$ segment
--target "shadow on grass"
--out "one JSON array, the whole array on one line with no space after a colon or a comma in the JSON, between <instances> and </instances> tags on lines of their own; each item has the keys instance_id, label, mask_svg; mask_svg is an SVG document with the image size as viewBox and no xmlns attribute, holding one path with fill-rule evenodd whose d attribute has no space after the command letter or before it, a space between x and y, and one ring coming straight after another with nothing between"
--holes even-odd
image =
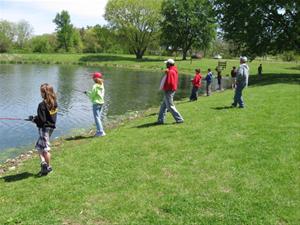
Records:
<instances>
[{"instance_id":1,"label":"shadow on grass","mask_svg":"<svg viewBox=\"0 0 300 225\"><path fill-rule=\"evenodd\" d=\"M136 128L146 128L150 127L159 126L166 125L164 124L160 124L156 122L153 122L144 124L141 125L133 127Z\"/></svg>"},{"instance_id":2,"label":"shadow on grass","mask_svg":"<svg viewBox=\"0 0 300 225\"><path fill-rule=\"evenodd\" d=\"M163 123L163 124L155 122L150 122L152 123L148 123L133 127L134 128L147 128L157 126L161 126L174 125L178 125L183 123L172 122L174 123Z\"/></svg>"},{"instance_id":3,"label":"shadow on grass","mask_svg":"<svg viewBox=\"0 0 300 225\"><path fill-rule=\"evenodd\" d=\"M156 116L159 114L157 113L152 113L147 115L144 117L149 117Z\"/></svg>"},{"instance_id":4,"label":"shadow on grass","mask_svg":"<svg viewBox=\"0 0 300 225\"><path fill-rule=\"evenodd\" d=\"M232 109L234 109L234 107L230 106L224 106L220 107L213 107L210 109L219 110Z\"/></svg>"},{"instance_id":5,"label":"shadow on grass","mask_svg":"<svg viewBox=\"0 0 300 225\"><path fill-rule=\"evenodd\" d=\"M263 74L261 79L260 80L258 76L250 76L249 80L249 84L252 86L260 86L273 84L280 83L299 84L300 84L300 74Z\"/></svg>"},{"instance_id":6,"label":"shadow on grass","mask_svg":"<svg viewBox=\"0 0 300 225\"><path fill-rule=\"evenodd\" d=\"M82 57L79 60L82 62L95 62L112 61L124 61L141 62L160 62L163 60L157 59L150 59L146 57L140 60L135 59L137 58L127 56L117 55L90 55Z\"/></svg>"},{"instance_id":7,"label":"shadow on grass","mask_svg":"<svg viewBox=\"0 0 300 225\"><path fill-rule=\"evenodd\" d=\"M12 175L2 177L2 179L6 182L14 182L26 179L30 177L38 177L38 175L26 172L23 172L23 173Z\"/></svg>"},{"instance_id":8,"label":"shadow on grass","mask_svg":"<svg viewBox=\"0 0 300 225\"><path fill-rule=\"evenodd\" d=\"M77 140L90 139L95 137L91 136L86 136L78 135L80 136L69 137L64 140L67 141L72 141Z\"/></svg>"}]
</instances>

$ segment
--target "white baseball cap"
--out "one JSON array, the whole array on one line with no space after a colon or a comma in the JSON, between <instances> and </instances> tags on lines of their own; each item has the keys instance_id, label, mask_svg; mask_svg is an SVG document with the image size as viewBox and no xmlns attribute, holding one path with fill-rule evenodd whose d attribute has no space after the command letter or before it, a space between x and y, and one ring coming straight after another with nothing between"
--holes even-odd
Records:
<instances>
[{"instance_id":1,"label":"white baseball cap","mask_svg":"<svg viewBox=\"0 0 300 225\"><path fill-rule=\"evenodd\" d=\"M174 66L175 62L173 59L169 59L166 61L163 62L166 63L173 64Z\"/></svg>"},{"instance_id":2,"label":"white baseball cap","mask_svg":"<svg viewBox=\"0 0 300 225\"><path fill-rule=\"evenodd\" d=\"M246 61L248 60L246 56L240 56L240 60L244 62L248 62Z\"/></svg>"}]
</instances>

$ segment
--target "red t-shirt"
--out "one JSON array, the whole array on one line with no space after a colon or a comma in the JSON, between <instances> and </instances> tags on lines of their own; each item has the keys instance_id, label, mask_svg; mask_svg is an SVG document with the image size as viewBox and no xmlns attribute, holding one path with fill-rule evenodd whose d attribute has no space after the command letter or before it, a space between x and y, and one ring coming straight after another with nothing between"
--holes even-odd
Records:
<instances>
[{"instance_id":1,"label":"red t-shirt","mask_svg":"<svg viewBox=\"0 0 300 225\"><path fill-rule=\"evenodd\" d=\"M171 66L170 69L169 67L166 73L166 78L163 88L163 90L168 91L175 91L177 90L178 80L178 72L176 67L175 66Z\"/></svg>"},{"instance_id":2,"label":"red t-shirt","mask_svg":"<svg viewBox=\"0 0 300 225\"><path fill-rule=\"evenodd\" d=\"M201 73L196 73L194 79L192 80L193 86L197 87L198 88L202 87L201 86L201 81L202 77Z\"/></svg>"}]
</instances>

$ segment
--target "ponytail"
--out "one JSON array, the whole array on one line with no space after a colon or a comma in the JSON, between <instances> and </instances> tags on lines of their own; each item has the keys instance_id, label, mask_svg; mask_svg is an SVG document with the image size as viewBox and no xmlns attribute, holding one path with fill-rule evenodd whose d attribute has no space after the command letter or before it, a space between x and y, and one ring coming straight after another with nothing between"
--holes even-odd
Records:
<instances>
[{"instance_id":1,"label":"ponytail","mask_svg":"<svg viewBox=\"0 0 300 225\"><path fill-rule=\"evenodd\" d=\"M102 85L103 83L103 79L99 78L95 78L94 81L98 84Z\"/></svg>"},{"instance_id":2,"label":"ponytail","mask_svg":"<svg viewBox=\"0 0 300 225\"><path fill-rule=\"evenodd\" d=\"M40 88L41 94L46 104L49 111L55 110L57 106L56 103L56 95L52 86L46 83L43 83Z\"/></svg>"}]
</instances>

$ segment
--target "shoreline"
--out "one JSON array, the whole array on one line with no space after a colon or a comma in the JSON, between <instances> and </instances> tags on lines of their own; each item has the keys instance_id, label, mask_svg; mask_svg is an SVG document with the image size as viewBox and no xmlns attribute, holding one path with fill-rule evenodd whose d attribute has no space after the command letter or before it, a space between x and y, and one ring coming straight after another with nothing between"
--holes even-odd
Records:
<instances>
[{"instance_id":1,"label":"shoreline","mask_svg":"<svg viewBox=\"0 0 300 225\"><path fill-rule=\"evenodd\" d=\"M176 64L179 69L181 74L189 75L193 75L195 69L200 67L204 75L209 67L213 70L218 64L219 61L226 61L227 65L222 73L223 77L230 76L230 72L233 66L239 66L239 58L229 59L220 59L220 60L209 58L187 60L183 60L179 57L171 56L165 56L145 55L142 60L136 60L135 55L123 54L90 53L71 54L55 53L48 54L34 53L24 53L20 54L14 53L0 53L0 64L6 65L29 64L52 65L71 65L91 67L100 67L117 68L138 71L144 71L161 72L161 69L164 68L164 61L168 58L174 58ZM256 77L257 75L257 68L259 64L263 63L263 75L276 74L300 74L299 61L287 62L283 61L263 60L259 58L249 62L250 68L250 75Z\"/></svg>"},{"instance_id":2,"label":"shoreline","mask_svg":"<svg viewBox=\"0 0 300 225\"><path fill-rule=\"evenodd\" d=\"M117 128L133 120L149 116L158 113L159 106L155 107L151 107L147 109L139 111L130 111L123 115L117 116L117 120L110 121L106 126L106 130L112 130ZM3 163L0 163L0 177L6 173L10 171L14 171L26 161L38 156L33 146L33 149L22 152L14 157L6 159ZM52 147L51 151L55 151L63 142L68 141L74 141L81 138L94 137L89 134L96 132L95 129L91 127L86 129L86 132L78 135L70 135L62 136L52 140L51 143ZM184 102L186 102L187 96L181 99L174 102L179 105ZM221 93L226 90L230 90L230 87L225 89L212 91L212 93ZM199 94L200 97L207 97L203 94Z\"/></svg>"},{"instance_id":3,"label":"shoreline","mask_svg":"<svg viewBox=\"0 0 300 225\"><path fill-rule=\"evenodd\" d=\"M13 157L7 159L2 163L0 163L0 177L6 173L10 171L13 171L17 169L17 167L21 166L25 161L32 159L38 156L35 149L33 149L25 151L26 147L24 147L24 151ZM111 130L119 127L130 121L153 114L155 109L157 112L157 108L151 107L151 108L140 111L132 111L127 113L123 115L118 116L117 120L110 121L106 126L106 130ZM87 137L94 137L90 135L91 133L95 132L94 128L86 128L86 132L83 133L78 135L70 135L62 136L52 140L51 143L52 148L51 151L56 151L56 150L63 142L76 140L80 138Z\"/></svg>"},{"instance_id":4,"label":"shoreline","mask_svg":"<svg viewBox=\"0 0 300 225\"><path fill-rule=\"evenodd\" d=\"M122 115L118 115L116 120L109 121L106 126L106 130L111 130L123 125L128 122L136 119L148 116L154 113L156 114L159 109L159 105L156 107L152 107L139 111L129 111ZM25 161L33 158L37 156L35 148L26 151L26 146L24 146L24 151L20 152L14 157L10 157L2 163L0 161L0 176L4 174L9 171L13 171ZM56 139L53 139L51 143L54 150L61 145L62 142L76 140L82 138L91 137L90 133L94 132L94 128L90 127L91 128L86 128L86 132L78 135L69 135L57 137ZM223 84L223 88L220 90L212 88L211 93L221 93L227 90L231 90L231 87L224 88L224 82ZM181 104L181 102L185 102L188 97L187 96L179 100L175 100L176 104ZM206 97L204 92L202 94L199 89L199 96ZM228 79L228 77L224 77L223 79Z\"/></svg>"}]
</instances>

